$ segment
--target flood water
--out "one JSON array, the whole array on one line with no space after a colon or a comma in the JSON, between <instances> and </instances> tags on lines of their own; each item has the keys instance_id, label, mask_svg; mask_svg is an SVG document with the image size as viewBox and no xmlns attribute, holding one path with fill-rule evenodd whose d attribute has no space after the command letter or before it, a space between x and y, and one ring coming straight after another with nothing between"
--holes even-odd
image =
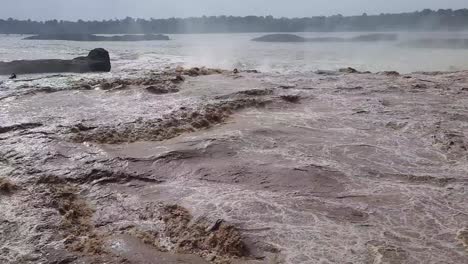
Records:
<instances>
[{"instance_id":1,"label":"flood water","mask_svg":"<svg viewBox=\"0 0 468 264\"><path fill-rule=\"evenodd\" d=\"M0 76L0 175L20 186L9 196L0 196L0 230L6 230L0 240L0 263L20 263L30 259L39 263L53 263L62 256L67 261L76 254L76 261L90 262L64 245L65 241L83 241L138 263L151 259L163 259L167 263L180 256L169 253L205 254L204 244L184 252L174 250L190 237L202 241L210 241L187 226L186 219L209 219L209 228L220 220L233 224L252 245L252 261L231 263L275 263L298 264L325 263L445 263L452 264L465 263L468 240L467 166L468 72L437 74L323 74L306 73L318 69L331 70L346 67L372 71L395 70L401 72L468 69L468 49L412 49L397 45L405 39L428 37L422 33L400 33L400 41L375 43L257 43L249 40L262 34L171 35L172 41L98 43L55 41L26 41L17 36L0 36L0 60L56 58L66 59L86 55L92 48L101 47L110 50L113 66L112 73L22 75L16 80L6 80L7 76ZM132 83L105 90L103 84L118 82L110 77L136 77L175 65L249 69L257 69L265 73L228 72L187 78L178 84L174 92L154 94L147 85L165 85L176 76L169 73L149 77L150 83ZM90 89L72 88L71 82L80 79L91 87L94 78L103 79ZM77 225L56 225L69 215L77 215ZM433 33L431 37L468 37L465 33ZM204 263L196 256L184 256L178 263ZM334 36L351 37L363 33L317 34L306 37ZM187 209L168 214L165 205L177 205ZM160 248L153 248L135 238L147 238ZM221 237L220 241L236 244L238 240ZM116 263L108 254L108 260L95 263ZM103 236L102 240L87 240L83 238ZM57 250L57 255L48 254L47 248ZM58 213L61 207L68 208L65 214ZM205 226L195 226L195 230L207 230ZM62 89L46 89L42 86L54 86Z\"/></svg>"},{"instance_id":2,"label":"flood water","mask_svg":"<svg viewBox=\"0 0 468 264\"><path fill-rule=\"evenodd\" d=\"M399 41L360 43L270 43L254 42L250 39L264 35L264 33L234 34L210 34L170 35L171 41L115 42L88 42L21 40L26 36L14 35L0 35L0 61L8 61L22 59L40 59L55 58L68 59L78 56L86 55L92 48L102 47L110 51L113 64L113 73L123 73L138 70L149 70L178 65L216 67L228 69L234 68L245 69L256 69L266 72L305 72L319 70L334 70L344 67L353 67L359 70L372 72L394 70L404 73L419 71L452 71L468 69L468 49L435 49L411 48L398 45L409 39L426 38L468 38L468 32L445 32L431 33L399 32ZM297 33L305 37L350 37L366 34L362 32L352 33Z\"/></svg>"}]
</instances>

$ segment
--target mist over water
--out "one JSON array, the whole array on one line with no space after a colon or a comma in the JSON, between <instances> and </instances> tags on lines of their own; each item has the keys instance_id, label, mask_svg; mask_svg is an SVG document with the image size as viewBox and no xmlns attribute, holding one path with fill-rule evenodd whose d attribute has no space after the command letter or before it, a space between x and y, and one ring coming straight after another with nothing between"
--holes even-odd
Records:
<instances>
[{"instance_id":1,"label":"mist over water","mask_svg":"<svg viewBox=\"0 0 468 264\"><path fill-rule=\"evenodd\" d=\"M90 42L21 40L25 36L15 35L0 35L0 55L4 61L23 59L45 59L49 58L68 59L78 56L86 55L92 48L103 47L110 51L113 66L112 75L124 75L128 73L136 74L142 70L156 70L171 66L181 65L186 66L203 66L227 69L255 69L265 72L306 72L318 70L334 70L344 67L352 67L362 71L370 71L375 72L393 70L405 73L420 71L452 71L468 69L468 49L446 49L414 48L398 45L406 40L420 38L468 38L468 32L409 33L399 32L399 41L392 42L320 43L260 43L251 41L252 38L262 36L262 33L231 34L202 34L170 35L171 41L117 42ZM297 35L308 37L352 37L366 33L353 32L355 33L298 33Z\"/></svg>"}]
</instances>

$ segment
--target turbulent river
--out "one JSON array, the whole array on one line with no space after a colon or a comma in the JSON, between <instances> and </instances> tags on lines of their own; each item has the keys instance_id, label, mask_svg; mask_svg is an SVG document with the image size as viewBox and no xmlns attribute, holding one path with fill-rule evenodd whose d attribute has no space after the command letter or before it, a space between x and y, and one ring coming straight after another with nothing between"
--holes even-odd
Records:
<instances>
[{"instance_id":1,"label":"turbulent river","mask_svg":"<svg viewBox=\"0 0 468 264\"><path fill-rule=\"evenodd\" d=\"M401 72L457 70L468 69L468 63L466 59L468 50L464 49L453 50L447 49L420 49L404 47L397 45L405 40L420 38L468 38L468 32L435 33L399 32L399 41L391 42L363 43L256 43L249 40L264 35L260 33L240 34L214 34L170 35L171 41L117 42L112 43L106 42L36 41L20 41L27 36L11 35L0 35L0 59L4 61L22 59L71 58L85 54L90 50L97 47L104 47L111 52L114 67L114 71L129 71L137 69L150 69L178 64L197 66L204 65L208 67L233 68L253 68L264 71L292 72L296 71L333 70L346 66L353 67L363 71L371 71L396 70ZM306 37L350 37L366 34L362 32L353 33L301 33L297 34Z\"/></svg>"},{"instance_id":2,"label":"turbulent river","mask_svg":"<svg viewBox=\"0 0 468 264\"><path fill-rule=\"evenodd\" d=\"M394 44L275 44L249 42L255 34L232 35L175 35L170 42L98 43L50 41L21 41L19 36L0 36L1 60L77 57L98 46L109 49L113 62L113 72L100 74L56 74L21 76L12 82L3 77L0 89L0 263L163 263L272 264L358 263L387 264L466 263L468 246L468 137L468 70L467 50L408 49ZM351 66L361 71L334 71L344 66ZM407 72L432 70L452 72Z\"/></svg>"}]
</instances>

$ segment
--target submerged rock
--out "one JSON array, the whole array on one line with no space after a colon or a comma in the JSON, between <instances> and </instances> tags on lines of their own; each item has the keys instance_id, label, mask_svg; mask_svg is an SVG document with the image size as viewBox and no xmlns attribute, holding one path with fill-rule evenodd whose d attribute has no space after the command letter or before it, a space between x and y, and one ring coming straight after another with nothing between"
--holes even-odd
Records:
<instances>
[{"instance_id":1,"label":"submerged rock","mask_svg":"<svg viewBox=\"0 0 468 264\"><path fill-rule=\"evenodd\" d=\"M359 73L359 71L351 67L346 67L348 68L343 68L339 69L339 72L344 73Z\"/></svg>"},{"instance_id":2,"label":"submerged rock","mask_svg":"<svg viewBox=\"0 0 468 264\"><path fill-rule=\"evenodd\" d=\"M169 87L158 85L153 85L146 88L146 89L149 93L156 94L162 94L175 93L179 91L178 89L173 87Z\"/></svg>"},{"instance_id":3,"label":"submerged rock","mask_svg":"<svg viewBox=\"0 0 468 264\"><path fill-rule=\"evenodd\" d=\"M42 35L37 35L24 38L24 40L55 40L78 41L144 41L165 40L170 40L169 36L158 34L132 35L110 36L99 36L91 34L40 34Z\"/></svg>"},{"instance_id":4,"label":"submerged rock","mask_svg":"<svg viewBox=\"0 0 468 264\"><path fill-rule=\"evenodd\" d=\"M78 57L71 60L48 59L42 60L20 60L8 62L0 62L0 74L6 75L14 72L18 74L45 73L68 72L76 72L80 73L87 72L109 72L111 69L110 57L108 51L101 48L91 50L87 57Z\"/></svg>"},{"instance_id":5,"label":"submerged rock","mask_svg":"<svg viewBox=\"0 0 468 264\"><path fill-rule=\"evenodd\" d=\"M458 231L457 235L457 239L461 242L467 252L468 252L468 228L464 228L464 229Z\"/></svg>"},{"instance_id":6,"label":"submerged rock","mask_svg":"<svg viewBox=\"0 0 468 264\"><path fill-rule=\"evenodd\" d=\"M209 75L216 74L226 73L227 71L219 69L213 68L208 68L204 67L198 68L200 67L194 67L187 69L184 68L180 66L178 66L175 70L178 75L187 75L193 77L205 75Z\"/></svg>"},{"instance_id":7,"label":"submerged rock","mask_svg":"<svg viewBox=\"0 0 468 264\"><path fill-rule=\"evenodd\" d=\"M371 34L361 35L354 37L350 38L336 37L324 37L306 38L291 34L272 34L253 39L253 41L268 42L368 42L391 41L395 41L399 38L397 34L387 34L377 33L375 34Z\"/></svg>"},{"instance_id":8,"label":"submerged rock","mask_svg":"<svg viewBox=\"0 0 468 264\"><path fill-rule=\"evenodd\" d=\"M257 38L255 38L251 41L264 42L305 42L308 40L307 39L296 35L290 34L269 34L271 35L267 35Z\"/></svg>"},{"instance_id":9,"label":"submerged rock","mask_svg":"<svg viewBox=\"0 0 468 264\"><path fill-rule=\"evenodd\" d=\"M282 95L281 98L282 99L287 102L294 103L298 103L300 100L300 96L298 95Z\"/></svg>"},{"instance_id":10,"label":"submerged rock","mask_svg":"<svg viewBox=\"0 0 468 264\"><path fill-rule=\"evenodd\" d=\"M7 179L4 178L0 178L0 194L9 194L15 190L17 189L16 185Z\"/></svg>"},{"instance_id":11,"label":"submerged rock","mask_svg":"<svg viewBox=\"0 0 468 264\"><path fill-rule=\"evenodd\" d=\"M400 73L396 71L384 71L379 74L382 74L388 76L400 76Z\"/></svg>"}]
</instances>

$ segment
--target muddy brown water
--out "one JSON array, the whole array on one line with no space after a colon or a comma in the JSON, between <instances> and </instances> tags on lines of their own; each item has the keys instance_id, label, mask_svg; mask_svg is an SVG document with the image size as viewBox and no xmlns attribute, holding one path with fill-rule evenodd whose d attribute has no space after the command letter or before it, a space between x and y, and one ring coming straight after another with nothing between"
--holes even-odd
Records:
<instances>
[{"instance_id":1,"label":"muddy brown water","mask_svg":"<svg viewBox=\"0 0 468 264\"><path fill-rule=\"evenodd\" d=\"M16 186L15 190L0 195L0 263L185 263L467 263L468 185L467 141L468 125L468 72L434 74L416 73L407 75L326 73L322 74L266 74L244 73L237 75L226 73L186 78L177 88L179 92L157 95L148 93L143 85L133 85L117 90L72 90L12 96L0 100L0 166L0 177ZM167 206L176 206L181 210L167 214ZM286 100L286 96L295 96L296 100Z\"/></svg>"}]
</instances>

